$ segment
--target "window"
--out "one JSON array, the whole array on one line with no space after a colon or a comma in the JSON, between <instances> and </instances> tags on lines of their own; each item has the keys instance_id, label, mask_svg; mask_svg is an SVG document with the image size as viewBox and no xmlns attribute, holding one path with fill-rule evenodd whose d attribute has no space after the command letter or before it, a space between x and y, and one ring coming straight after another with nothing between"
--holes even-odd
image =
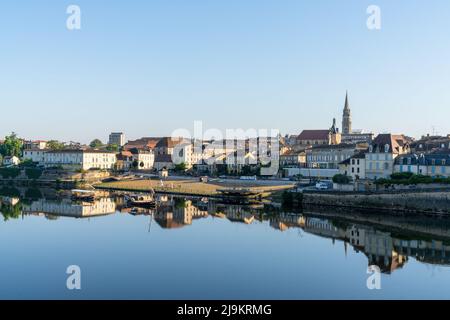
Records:
<instances>
[{"instance_id":1,"label":"window","mask_svg":"<svg viewBox=\"0 0 450 320\"><path fill-rule=\"evenodd\" d=\"M389 170L389 163L387 162L384 163L384 168L385 170Z\"/></svg>"},{"instance_id":2,"label":"window","mask_svg":"<svg viewBox=\"0 0 450 320\"><path fill-rule=\"evenodd\" d=\"M445 174L446 170L445 171L445 166L441 166L441 173L444 174Z\"/></svg>"},{"instance_id":3,"label":"window","mask_svg":"<svg viewBox=\"0 0 450 320\"><path fill-rule=\"evenodd\" d=\"M389 148L390 148L389 144L386 144L385 147L385 151L386 153L389 152Z\"/></svg>"},{"instance_id":4,"label":"window","mask_svg":"<svg viewBox=\"0 0 450 320\"><path fill-rule=\"evenodd\" d=\"M359 165L360 164L360 160L358 159L357 161L357 165Z\"/></svg>"}]
</instances>

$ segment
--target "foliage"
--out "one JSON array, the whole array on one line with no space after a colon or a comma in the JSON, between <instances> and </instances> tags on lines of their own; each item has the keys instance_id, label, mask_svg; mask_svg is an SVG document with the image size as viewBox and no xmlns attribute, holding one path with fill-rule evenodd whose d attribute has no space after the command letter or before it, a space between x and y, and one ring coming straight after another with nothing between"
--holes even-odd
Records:
<instances>
[{"instance_id":1,"label":"foliage","mask_svg":"<svg viewBox=\"0 0 450 320\"><path fill-rule=\"evenodd\" d=\"M12 131L11 135L5 137L5 139L4 143L0 145L0 154L3 156L15 156L20 157L22 152L23 144L22 139L18 138L17 134L13 132Z\"/></svg>"},{"instance_id":2,"label":"foliage","mask_svg":"<svg viewBox=\"0 0 450 320\"><path fill-rule=\"evenodd\" d=\"M118 145L116 144L109 144L106 146L106 150L114 152L119 152L120 149Z\"/></svg>"},{"instance_id":3,"label":"foliage","mask_svg":"<svg viewBox=\"0 0 450 320\"><path fill-rule=\"evenodd\" d=\"M98 139L94 139L94 140L90 142L89 146L92 148L98 148L103 147L103 142L102 144L101 140Z\"/></svg>"},{"instance_id":4,"label":"foliage","mask_svg":"<svg viewBox=\"0 0 450 320\"><path fill-rule=\"evenodd\" d=\"M20 203L17 204L13 206L11 205L3 205L1 208L1 212L4 218L4 221L6 221L10 219L15 219L19 218L22 212L22 207Z\"/></svg>"},{"instance_id":5,"label":"foliage","mask_svg":"<svg viewBox=\"0 0 450 320\"><path fill-rule=\"evenodd\" d=\"M228 169L226 164L217 164L216 167L217 175L221 176L222 175L227 175L228 173Z\"/></svg>"},{"instance_id":6,"label":"foliage","mask_svg":"<svg viewBox=\"0 0 450 320\"><path fill-rule=\"evenodd\" d=\"M28 188L25 192L25 198L32 199L34 200L42 198L42 194L39 188Z\"/></svg>"},{"instance_id":7,"label":"foliage","mask_svg":"<svg viewBox=\"0 0 450 320\"><path fill-rule=\"evenodd\" d=\"M299 192L291 192L287 190L284 190L282 194L282 207L285 208L292 208L296 203L298 207L301 207L302 205L303 198L303 194Z\"/></svg>"},{"instance_id":8,"label":"foliage","mask_svg":"<svg viewBox=\"0 0 450 320\"><path fill-rule=\"evenodd\" d=\"M26 168L25 170L26 176L30 179L31 179L35 180L40 178L42 174L42 169L36 168Z\"/></svg>"},{"instance_id":9,"label":"foliage","mask_svg":"<svg viewBox=\"0 0 450 320\"><path fill-rule=\"evenodd\" d=\"M5 179L11 178L15 178L20 175L21 170L17 168L0 168L0 176L1 176Z\"/></svg>"},{"instance_id":10,"label":"foliage","mask_svg":"<svg viewBox=\"0 0 450 320\"><path fill-rule=\"evenodd\" d=\"M414 174L411 172L401 172L397 173L394 173L390 176L392 180L401 180L410 179Z\"/></svg>"},{"instance_id":11,"label":"foliage","mask_svg":"<svg viewBox=\"0 0 450 320\"><path fill-rule=\"evenodd\" d=\"M176 165L175 166L174 170L178 172L182 172L186 171L186 165L185 163L181 163Z\"/></svg>"},{"instance_id":12,"label":"foliage","mask_svg":"<svg viewBox=\"0 0 450 320\"><path fill-rule=\"evenodd\" d=\"M255 171L253 167L249 165L244 165L242 168L241 173L243 176L247 176L255 174ZM258 171L258 169L255 170Z\"/></svg>"},{"instance_id":13,"label":"foliage","mask_svg":"<svg viewBox=\"0 0 450 320\"><path fill-rule=\"evenodd\" d=\"M22 161L19 165L19 167L23 167L21 168L28 167L34 167L36 166L31 159L26 159Z\"/></svg>"},{"instance_id":14,"label":"foliage","mask_svg":"<svg viewBox=\"0 0 450 320\"><path fill-rule=\"evenodd\" d=\"M450 184L450 178L440 177L434 177L422 175L412 174L408 174L404 175L391 175L391 179L384 179L384 178L376 180L375 183L379 185L391 185L395 184L404 185L429 184L433 183L444 184ZM405 177L409 176L409 178Z\"/></svg>"},{"instance_id":15,"label":"foliage","mask_svg":"<svg viewBox=\"0 0 450 320\"><path fill-rule=\"evenodd\" d=\"M334 183L343 184L347 184L351 182L351 178L349 176L342 174L337 174L333 176L332 180Z\"/></svg>"},{"instance_id":16,"label":"foliage","mask_svg":"<svg viewBox=\"0 0 450 320\"><path fill-rule=\"evenodd\" d=\"M13 197L20 197L20 191L17 189L13 187L5 187L7 186L0 188L0 196Z\"/></svg>"},{"instance_id":17,"label":"foliage","mask_svg":"<svg viewBox=\"0 0 450 320\"><path fill-rule=\"evenodd\" d=\"M65 148L65 144L56 140L51 140L47 142L47 148L51 150L60 150Z\"/></svg>"},{"instance_id":18,"label":"foliage","mask_svg":"<svg viewBox=\"0 0 450 320\"><path fill-rule=\"evenodd\" d=\"M182 209L187 207L187 203L185 199L175 198L174 200L175 204L175 208Z\"/></svg>"}]
</instances>

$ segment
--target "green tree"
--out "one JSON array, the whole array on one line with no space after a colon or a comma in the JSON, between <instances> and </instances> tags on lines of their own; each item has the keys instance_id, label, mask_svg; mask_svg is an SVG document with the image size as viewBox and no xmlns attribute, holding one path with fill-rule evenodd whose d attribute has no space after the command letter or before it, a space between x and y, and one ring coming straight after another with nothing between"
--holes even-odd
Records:
<instances>
[{"instance_id":1,"label":"green tree","mask_svg":"<svg viewBox=\"0 0 450 320\"><path fill-rule=\"evenodd\" d=\"M22 205L19 203L15 205L5 205L1 207L1 214L3 215L4 219L4 221L6 221L10 219L18 219L20 216L22 212Z\"/></svg>"},{"instance_id":2,"label":"green tree","mask_svg":"<svg viewBox=\"0 0 450 320\"><path fill-rule=\"evenodd\" d=\"M337 175L333 176L332 180L334 183L345 184L349 183L351 180L351 178L349 176L341 174L335 174Z\"/></svg>"},{"instance_id":3,"label":"green tree","mask_svg":"<svg viewBox=\"0 0 450 320\"><path fill-rule=\"evenodd\" d=\"M120 149L118 145L116 144L108 144L106 147L107 150L110 151L115 152L119 152Z\"/></svg>"},{"instance_id":4,"label":"green tree","mask_svg":"<svg viewBox=\"0 0 450 320\"><path fill-rule=\"evenodd\" d=\"M5 141L4 142L0 147L0 154L3 156L15 156L20 157L22 152L23 147L23 143L22 139L18 138L17 134L13 132L12 131L11 135L5 137Z\"/></svg>"},{"instance_id":5,"label":"green tree","mask_svg":"<svg viewBox=\"0 0 450 320\"><path fill-rule=\"evenodd\" d=\"M88 145L92 148L99 148L103 147L103 142L102 144L101 140L97 139L95 139Z\"/></svg>"},{"instance_id":6,"label":"green tree","mask_svg":"<svg viewBox=\"0 0 450 320\"><path fill-rule=\"evenodd\" d=\"M51 140L47 142L47 148L51 150L60 150L65 148L65 144L56 140Z\"/></svg>"},{"instance_id":7,"label":"green tree","mask_svg":"<svg viewBox=\"0 0 450 320\"><path fill-rule=\"evenodd\" d=\"M175 166L174 170L178 172L182 172L186 171L186 165L184 162L176 165Z\"/></svg>"}]
</instances>

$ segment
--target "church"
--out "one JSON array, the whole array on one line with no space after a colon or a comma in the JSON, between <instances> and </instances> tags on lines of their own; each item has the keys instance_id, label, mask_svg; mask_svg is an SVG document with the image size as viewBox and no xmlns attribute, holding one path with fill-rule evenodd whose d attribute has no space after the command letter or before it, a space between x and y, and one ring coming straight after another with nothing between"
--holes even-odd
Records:
<instances>
[{"instance_id":1,"label":"church","mask_svg":"<svg viewBox=\"0 0 450 320\"><path fill-rule=\"evenodd\" d=\"M351 110L350 109L348 95L348 91L346 94L343 112L342 120L342 124L341 143L360 143L364 142L371 143L374 135L373 133L365 133L361 130L357 130L353 131L352 128Z\"/></svg>"}]
</instances>

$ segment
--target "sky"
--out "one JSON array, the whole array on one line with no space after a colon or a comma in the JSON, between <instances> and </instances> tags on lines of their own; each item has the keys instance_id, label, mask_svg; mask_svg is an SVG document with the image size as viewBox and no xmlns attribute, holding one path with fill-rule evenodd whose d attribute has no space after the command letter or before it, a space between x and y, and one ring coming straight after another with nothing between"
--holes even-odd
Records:
<instances>
[{"instance_id":1,"label":"sky","mask_svg":"<svg viewBox=\"0 0 450 320\"><path fill-rule=\"evenodd\" d=\"M450 134L450 41L450 2L446 0L315 0L141 0L116 1L84 0L24 0L19 1L2 1L0 7L0 138L13 131L25 138L88 142L95 138L106 141L110 131L123 131L128 139L150 136L170 135L175 129L184 128L192 131L196 120L203 122L204 129L278 129L283 134L297 134L304 129L327 129L335 117L340 128L345 95L348 90L354 128L379 133L385 132L402 133L417 137L427 133ZM81 8L81 30L68 30L66 9L73 3ZM374 4L381 8L381 30L367 29L367 6Z\"/></svg>"}]
</instances>

